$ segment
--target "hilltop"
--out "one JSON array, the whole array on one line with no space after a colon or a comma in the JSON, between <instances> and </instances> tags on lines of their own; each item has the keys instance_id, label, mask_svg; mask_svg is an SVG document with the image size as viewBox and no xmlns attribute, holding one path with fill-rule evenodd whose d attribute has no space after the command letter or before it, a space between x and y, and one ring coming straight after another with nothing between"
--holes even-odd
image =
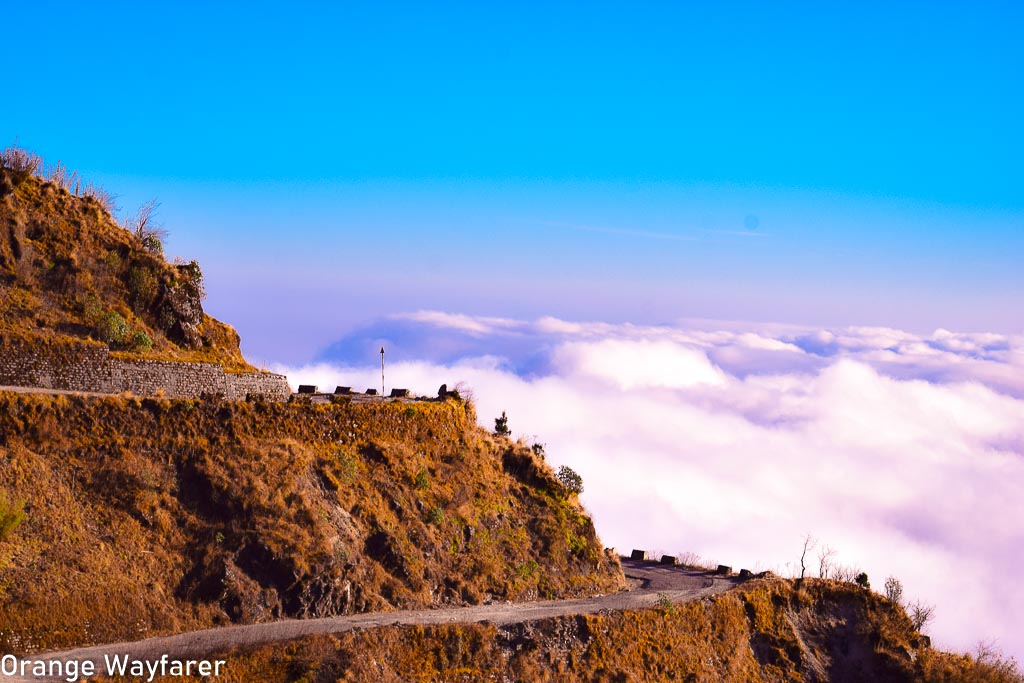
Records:
<instances>
[{"instance_id":1,"label":"hilltop","mask_svg":"<svg viewBox=\"0 0 1024 683\"><path fill-rule=\"evenodd\" d=\"M195 261L170 263L164 258L160 232L147 209L125 228L112 215L113 204L109 194L90 186L85 186L59 164L44 175L42 159L17 148L7 148L0 157L0 341L59 346L66 343L103 343L122 357L215 363L234 371L252 370L241 354L238 334L229 326L205 314L201 303L204 295L202 271Z\"/></svg>"}]
</instances>

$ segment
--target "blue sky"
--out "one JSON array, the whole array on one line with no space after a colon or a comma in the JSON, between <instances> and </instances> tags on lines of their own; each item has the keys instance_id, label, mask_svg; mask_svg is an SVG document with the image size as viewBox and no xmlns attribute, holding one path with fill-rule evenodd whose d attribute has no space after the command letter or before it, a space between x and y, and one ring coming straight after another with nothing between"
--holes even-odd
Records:
<instances>
[{"instance_id":1,"label":"blue sky","mask_svg":"<svg viewBox=\"0 0 1024 683\"><path fill-rule=\"evenodd\" d=\"M8 103L0 109L0 137L64 162L117 193L126 211L156 196L172 253L201 260L209 282L208 309L238 326L250 352L266 360L301 361L373 317L417 309L652 323L697 317L826 325L863 324L1012 332L1024 328L1020 263L1024 251L1022 10L1012 3L853 3L826 8L817 3L515 3L217 4L21 3L4 8Z\"/></svg>"}]
</instances>

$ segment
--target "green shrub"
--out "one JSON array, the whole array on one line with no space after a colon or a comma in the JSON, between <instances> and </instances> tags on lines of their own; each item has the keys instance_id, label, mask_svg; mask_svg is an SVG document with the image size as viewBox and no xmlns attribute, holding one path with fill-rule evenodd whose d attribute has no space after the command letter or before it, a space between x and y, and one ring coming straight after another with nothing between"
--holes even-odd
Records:
<instances>
[{"instance_id":1,"label":"green shrub","mask_svg":"<svg viewBox=\"0 0 1024 683\"><path fill-rule=\"evenodd\" d=\"M562 465L556 473L556 477L566 490L570 492L578 495L583 492L583 486L582 477L570 467Z\"/></svg>"},{"instance_id":2,"label":"green shrub","mask_svg":"<svg viewBox=\"0 0 1024 683\"><path fill-rule=\"evenodd\" d=\"M671 600L667 594L659 592L657 598L655 605L658 609L667 614L675 614L677 610L675 603Z\"/></svg>"},{"instance_id":3,"label":"green shrub","mask_svg":"<svg viewBox=\"0 0 1024 683\"><path fill-rule=\"evenodd\" d=\"M6 491L0 489L0 541L6 540L10 535L21 523L25 519L24 506L25 500L13 500Z\"/></svg>"},{"instance_id":4,"label":"green shrub","mask_svg":"<svg viewBox=\"0 0 1024 683\"><path fill-rule=\"evenodd\" d=\"M109 271L116 274L120 272L123 264L120 254L115 250L110 250L105 255L104 260Z\"/></svg>"},{"instance_id":5,"label":"green shrub","mask_svg":"<svg viewBox=\"0 0 1024 683\"><path fill-rule=\"evenodd\" d=\"M107 313L101 318L97 331L101 340L108 344L112 344L119 345L124 343L130 333L131 329L125 318L116 312L112 311Z\"/></svg>"},{"instance_id":6,"label":"green shrub","mask_svg":"<svg viewBox=\"0 0 1024 683\"><path fill-rule=\"evenodd\" d=\"M355 456L351 453L339 449L337 461L338 467L338 473L341 480L346 483L353 481L356 477L358 473L358 464Z\"/></svg>"},{"instance_id":7,"label":"green shrub","mask_svg":"<svg viewBox=\"0 0 1024 683\"><path fill-rule=\"evenodd\" d=\"M149 234L142 237L141 240L143 248L150 253L156 256L162 257L164 253L162 241L158 235L153 234Z\"/></svg>"},{"instance_id":8,"label":"green shrub","mask_svg":"<svg viewBox=\"0 0 1024 683\"><path fill-rule=\"evenodd\" d=\"M430 486L429 475L425 469L421 469L415 476L413 483L415 490L427 490Z\"/></svg>"},{"instance_id":9,"label":"green shrub","mask_svg":"<svg viewBox=\"0 0 1024 683\"><path fill-rule=\"evenodd\" d=\"M859 586L866 589L870 589L870 585L869 581L868 576L865 572L862 572L855 577L855 583Z\"/></svg>"},{"instance_id":10,"label":"green shrub","mask_svg":"<svg viewBox=\"0 0 1024 683\"><path fill-rule=\"evenodd\" d=\"M495 418L495 426L494 433L499 436L509 436L511 432L508 426L508 419L504 410L499 418Z\"/></svg>"},{"instance_id":11,"label":"green shrub","mask_svg":"<svg viewBox=\"0 0 1024 683\"><path fill-rule=\"evenodd\" d=\"M136 311L141 312L148 310L158 293L158 281L156 276L150 268L136 266L129 271L127 283L132 305Z\"/></svg>"},{"instance_id":12,"label":"green shrub","mask_svg":"<svg viewBox=\"0 0 1024 683\"><path fill-rule=\"evenodd\" d=\"M133 349L138 350L147 351L151 349L153 345L149 336L143 331L140 330L133 333L130 340L130 345Z\"/></svg>"},{"instance_id":13,"label":"green shrub","mask_svg":"<svg viewBox=\"0 0 1024 683\"><path fill-rule=\"evenodd\" d=\"M428 524L439 525L444 521L444 511L439 507L434 507L427 513L425 520Z\"/></svg>"}]
</instances>

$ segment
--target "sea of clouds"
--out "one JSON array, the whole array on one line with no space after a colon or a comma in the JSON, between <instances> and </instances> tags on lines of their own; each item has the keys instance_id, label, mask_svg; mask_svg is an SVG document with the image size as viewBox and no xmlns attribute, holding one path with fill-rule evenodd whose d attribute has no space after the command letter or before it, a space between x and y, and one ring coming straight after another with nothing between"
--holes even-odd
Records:
<instances>
[{"instance_id":1,"label":"sea of clouds","mask_svg":"<svg viewBox=\"0 0 1024 683\"><path fill-rule=\"evenodd\" d=\"M493 418L505 410L514 435L545 444L551 465L569 465L583 476L583 499L605 543L627 553L632 548L695 553L712 563L796 573L803 540L808 533L837 552L835 562L865 570L878 591L890 574L904 582L906 597L935 605L935 617L929 629L939 645L968 651L983 639L1024 660L1024 634L1018 624L1024 609L1024 481L1024 336L952 333L941 329L927 336L880 328L821 330L784 326L692 321L669 326L569 322L552 318L524 321L424 311L380 321L352 333L329 348L318 362L304 367L277 367L295 383L380 387L379 346L387 347L387 384L432 396L442 382L471 386L482 425L493 429ZM817 574L817 552L811 552L811 574Z\"/></svg>"}]
</instances>

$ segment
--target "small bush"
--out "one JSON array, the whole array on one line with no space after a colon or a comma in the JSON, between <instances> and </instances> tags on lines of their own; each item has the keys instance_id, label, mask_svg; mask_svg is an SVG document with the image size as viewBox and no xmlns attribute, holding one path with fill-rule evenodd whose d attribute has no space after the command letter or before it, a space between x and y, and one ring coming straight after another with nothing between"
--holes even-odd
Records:
<instances>
[{"instance_id":1,"label":"small bush","mask_svg":"<svg viewBox=\"0 0 1024 683\"><path fill-rule=\"evenodd\" d=\"M866 589L870 589L870 584L868 576L865 572L862 572L856 576L854 582L859 586Z\"/></svg>"},{"instance_id":2,"label":"small bush","mask_svg":"<svg viewBox=\"0 0 1024 683\"><path fill-rule=\"evenodd\" d=\"M140 313L149 309L158 293L158 281L154 272L150 268L135 266L128 272L127 284L133 308Z\"/></svg>"},{"instance_id":3,"label":"small bush","mask_svg":"<svg viewBox=\"0 0 1024 683\"><path fill-rule=\"evenodd\" d=\"M112 311L104 315L100 320L97 331L101 340L108 344L112 344L119 345L124 343L130 333L131 329L125 318L116 312Z\"/></svg>"},{"instance_id":4,"label":"small bush","mask_svg":"<svg viewBox=\"0 0 1024 683\"><path fill-rule=\"evenodd\" d=\"M130 345L134 350L148 351L152 349L152 341L148 335L143 331L140 330L133 333L130 340Z\"/></svg>"},{"instance_id":5,"label":"small bush","mask_svg":"<svg viewBox=\"0 0 1024 683\"><path fill-rule=\"evenodd\" d=\"M426 490L430 488L429 475L425 469L421 469L415 476L413 482L414 488L417 490Z\"/></svg>"},{"instance_id":6,"label":"small bush","mask_svg":"<svg viewBox=\"0 0 1024 683\"><path fill-rule=\"evenodd\" d=\"M163 257L164 252L162 240L156 235L146 235L141 238L142 245L145 250L154 255L159 257Z\"/></svg>"},{"instance_id":7,"label":"small bush","mask_svg":"<svg viewBox=\"0 0 1024 683\"><path fill-rule=\"evenodd\" d=\"M439 507L434 507L427 513L425 520L428 524L439 525L443 522L445 518L443 510Z\"/></svg>"},{"instance_id":8,"label":"small bush","mask_svg":"<svg viewBox=\"0 0 1024 683\"><path fill-rule=\"evenodd\" d=\"M546 457L546 453L544 444L538 443L534 443L531 447L531 449L535 455L539 457L543 461Z\"/></svg>"},{"instance_id":9,"label":"small bush","mask_svg":"<svg viewBox=\"0 0 1024 683\"><path fill-rule=\"evenodd\" d=\"M0 541L5 541L16 528L21 524L25 517L24 508L24 500L13 500L6 491L0 489Z\"/></svg>"},{"instance_id":10,"label":"small bush","mask_svg":"<svg viewBox=\"0 0 1024 683\"><path fill-rule=\"evenodd\" d=\"M579 474L569 467L563 465L557 470L556 477L565 489L570 492L578 495L583 492L583 483L582 478Z\"/></svg>"},{"instance_id":11,"label":"small bush","mask_svg":"<svg viewBox=\"0 0 1024 683\"><path fill-rule=\"evenodd\" d=\"M908 606L907 610L912 622L914 630L920 632L932 620L934 613L934 606L926 604L920 601L914 601Z\"/></svg>"},{"instance_id":12,"label":"small bush","mask_svg":"<svg viewBox=\"0 0 1024 683\"><path fill-rule=\"evenodd\" d=\"M135 216L126 220L124 227L139 238L144 249L155 256L163 257L163 239L168 232L156 222L155 216L159 203L155 199L147 202L140 207Z\"/></svg>"},{"instance_id":13,"label":"small bush","mask_svg":"<svg viewBox=\"0 0 1024 683\"><path fill-rule=\"evenodd\" d=\"M185 289L189 297L198 300L205 299L206 295L205 286L205 280L203 274L197 261L193 260L186 263L176 258L175 265L183 279L179 284Z\"/></svg>"},{"instance_id":14,"label":"small bush","mask_svg":"<svg viewBox=\"0 0 1024 683\"><path fill-rule=\"evenodd\" d=\"M338 473L341 482L348 483L354 480L358 473L358 465L355 455L339 448L337 457Z\"/></svg>"},{"instance_id":15,"label":"small bush","mask_svg":"<svg viewBox=\"0 0 1024 683\"><path fill-rule=\"evenodd\" d=\"M667 614L674 614L676 611L676 605L665 593L659 593L655 605L658 609Z\"/></svg>"},{"instance_id":16,"label":"small bush","mask_svg":"<svg viewBox=\"0 0 1024 683\"><path fill-rule=\"evenodd\" d=\"M508 419L504 410L499 418L495 418L495 424L494 433L498 436L510 436L511 432L508 426Z\"/></svg>"}]
</instances>

